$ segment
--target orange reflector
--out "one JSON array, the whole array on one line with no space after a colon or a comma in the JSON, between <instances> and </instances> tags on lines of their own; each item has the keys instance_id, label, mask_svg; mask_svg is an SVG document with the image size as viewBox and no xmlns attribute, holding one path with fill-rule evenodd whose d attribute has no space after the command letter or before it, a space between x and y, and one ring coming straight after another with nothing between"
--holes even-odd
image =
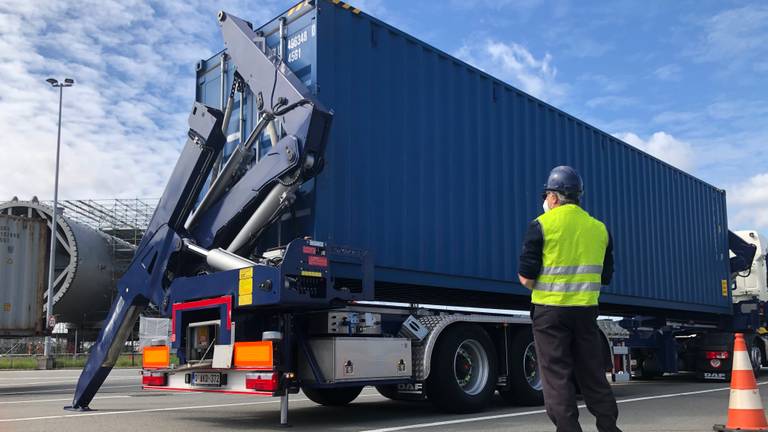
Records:
<instances>
[{"instance_id":1,"label":"orange reflector","mask_svg":"<svg viewBox=\"0 0 768 432\"><path fill-rule=\"evenodd\" d=\"M234 366L244 368L272 369L273 363L273 349L271 341L257 341L255 342L236 342L234 345Z\"/></svg>"},{"instance_id":2,"label":"orange reflector","mask_svg":"<svg viewBox=\"0 0 768 432\"><path fill-rule=\"evenodd\" d=\"M170 351L168 346L148 346L143 349L143 368L168 368L170 361Z\"/></svg>"}]
</instances>

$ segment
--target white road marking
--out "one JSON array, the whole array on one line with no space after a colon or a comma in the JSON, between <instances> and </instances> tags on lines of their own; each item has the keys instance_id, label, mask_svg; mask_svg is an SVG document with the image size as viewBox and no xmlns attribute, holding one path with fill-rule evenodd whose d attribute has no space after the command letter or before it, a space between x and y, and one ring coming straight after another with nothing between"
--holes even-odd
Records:
<instances>
[{"instance_id":1,"label":"white road marking","mask_svg":"<svg viewBox=\"0 0 768 432\"><path fill-rule=\"evenodd\" d=\"M72 397L67 398L57 399L35 399L15 401L0 402L0 405L7 404L34 403L57 402L72 402ZM93 400L124 398L130 398L141 397L144 393L140 390L135 394L129 394L105 396L96 396ZM203 393L185 392L187 393L177 392L166 392L168 393L162 396L190 396L203 395Z\"/></svg>"},{"instance_id":2,"label":"white road marking","mask_svg":"<svg viewBox=\"0 0 768 432\"><path fill-rule=\"evenodd\" d=\"M539 409L530 411L493 415L436 422L415 424L376 429L362 431L365 432L387 432L441 426L501 419L540 414L546 413L546 409ZM702 394L730 390L730 386L718 388L686 392L657 395L618 400L617 403L619 404L650 400ZM758 383L758 385L768 384L768 381ZM582 404L578 406L581 409L587 406Z\"/></svg>"},{"instance_id":3,"label":"white road marking","mask_svg":"<svg viewBox=\"0 0 768 432\"><path fill-rule=\"evenodd\" d=\"M52 380L41 381L23 382L19 383L5 384L0 385L0 389L14 387L33 385L54 385L75 384L79 381L76 379L50 379ZM137 381L141 378L138 376L132 376L128 377L108 377L106 381L120 381L135 380ZM4 379L0 379L1 383Z\"/></svg>"},{"instance_id":4,"label":"white road marking","mask_svg":"<svg viewBox=\"0 0 768 432\"><path fill-rule=\"evenodd\" d=\"M19 418L5 419L0 419L0 423L17 422L41 420L62 419L66 418L99 416L144 413L153 412L181 411L190 410L239 406L248 406L279 403L280 399L265 401L220 404L210 405L186 406L144 409L121 411L104 411L59 415ZM311 401L306 398L291 399L291 402L302 402ZM362 397L381 396L377 393L373 394L362 394L357 397Z\"/></svg>"},{"instance_id":5,"label":"white road marking","mask_svg":"<svg viewBox=\"0 0 768 432\"><path fill-rule=\"evenodd\" d=\"M75 382L80 376L79 374L66 377L51 377L41 376L19 377L2 377L0 374L0 382L10 381L27 380L46 380L50 381L73 380L74 378ZM109 375L107 379L114 378L126 378L141 377L140 372L135 374L127 375Z\"/></svg>"},{"instance_id":6,"label":"white road marking","mask_svg":"<svg viewBox=\"0 0 768 432\"><path fill-rule=\"evenodd\" d=\"M34 403L57 402L71 402L73 398L69 398L57 399L40 399L32 400L10 401L0 401L0 405L9 404ZM116 395L114 396L105 396L95 397L94 400L108 399L125 398L130 398L134 396L128 395Z\"/></svg>"},{"instance_id":7,"label":"white road marking","mask_svg":"<svg viewBox=\"0 0 768 432\"><path fill-rule=\"evenodd\" d=\"M69 388L38 390L23 391L17 392L12 392L0 393L0 396L17 395L22 395L34 393L42 393L61 392L74 390L74 386ZM140 388L140 383L131 385L109 386L103 386L99 389L112 388L127 388L131 387Z\"/></svg>"},{"instance_id":8,"label":"white road marking","mask_svg":"<svg viewBox=\"0 0 768 432\"><path fill-rule=\"evenodd\" d=\"M40 377L44 378L51 377L53 378L58 377L65 377L68 375L72 377L77 377L82 373L82 369L53 369L49 370L0 370L0 377L7 375L20 379L30 378L34 379ZM138 368L114 368L113 373L124 372L140 373L142 369Z\"/></svg>"}]
</instances>

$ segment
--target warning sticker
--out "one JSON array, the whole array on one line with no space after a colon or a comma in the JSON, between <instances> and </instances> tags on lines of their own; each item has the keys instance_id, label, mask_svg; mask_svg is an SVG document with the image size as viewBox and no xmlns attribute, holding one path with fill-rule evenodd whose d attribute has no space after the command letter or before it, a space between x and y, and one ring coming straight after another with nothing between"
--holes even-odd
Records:
<instances>
[{"instance_id":1,"label":"warning sticker","mask_svg":"<svg viewBox=\"0 0 768 432\"><path fill-rule=\"evenodd\" d=\"M253 267L249 267L247 268L240 269L239 274L239 279L251 279L253 276Z\"/></svg>"},{"instance_id":2,"label":"warning sticker","mask_svg":"<svg viewBox=\"0 0 768 432\"><path fill-rule=\"evenodd\" d=\"M252 296L253 295L250 294L246 295L240 295L238 298L238 305L241 306L251 305L252 303Z\"/></svg>"},{"instance_id":3,"label":"warning sticker","mask_svg":"<svg viewBox=\"0 0 768 432\"><path fill-rule=\"evenodd\" d=\"M252 294L253 280L251 279L241 279L239 282L239 286L238 295L242 296L243 295L248 295Z\"/></svg>"}]
</instances>

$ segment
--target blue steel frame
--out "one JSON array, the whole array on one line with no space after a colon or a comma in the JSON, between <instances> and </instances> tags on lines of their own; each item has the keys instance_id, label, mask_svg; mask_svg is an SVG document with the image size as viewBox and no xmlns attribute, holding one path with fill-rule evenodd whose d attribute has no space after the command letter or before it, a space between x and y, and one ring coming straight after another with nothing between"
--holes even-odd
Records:
<instances>
[{"instance_id":1,"label":"blue steel frame","mask_svg":"<svg viewBox=\"0 0 768 432\"><path fill-rule=\"evenodd\" d=\"M88 409L88 405L116 362L123 345L137 318L150 302L163 308L168 305L166 271L171 256L181 250L183 225L192 210L195 201L201 192L205 176L200 174L209 172L225 141L221 128L223 116L220 111L195 103L189 118L188 139L144 236L127 271L118 282L118 296L111 308L106 325L101 331L78 381L71 409Z\"/></svg>"},{"instance_id":2,"label":"blue steel frame","mask_svg":"<svg viewBox=\"0 0 768 432\"><path fill-rule=\"evenodd\" d=\"M250 23L222 12L218 16L228 54L238 73L253 93L270 102L269 106L258 106L264 116L279 118L285 134L276 144L285 157L273 158L264 163L257 163L219 198L224 204L205 209L190 235L184 225L189 219L217 158L227 141L222 131L223 112L196 102L189 118L188 139L146 232L127 271L118 283L118 295L78 382L70 409L87 410L91 401L116 362L123 345L141 312L152 302L167 317L175 301L215 294L232 296L233 285L225 284L216 286L205 283L227 275L174 279L168 268L170 261L183 262L184 240L200 244L194 233L207 233L204 237L206 248L221 247L215 241L223 236L230 236L244 216L256 208L262 189L281 180L277 177L289 171L297 171L296 181L304 182L314 177L323 168L322 160L332 116L281 60L268 57L265 39L254 32ZM372 278L368 273L362 285L371 291L362 290L361 297L369 297L372 292ZM365 275L371 265L364 265L369 257L360 251L361 274ZM267 276L282 281L279 271L266 269ZM292 260L285 260L280 267L286 270L288 265L298 266ZM281 283L275 293L280 297L286 293ZM329 302L327 298L316 298L311 303ZM326 273L326 281L330 289L332 276Z\"/></svg>"}]
</instances>

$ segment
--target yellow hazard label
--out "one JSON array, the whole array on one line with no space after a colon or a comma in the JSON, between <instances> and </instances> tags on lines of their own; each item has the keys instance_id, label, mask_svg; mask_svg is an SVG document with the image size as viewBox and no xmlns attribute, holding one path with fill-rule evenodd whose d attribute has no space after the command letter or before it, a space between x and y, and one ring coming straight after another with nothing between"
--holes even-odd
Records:
<instances>
[{"instance_id":1,"label":"yellow hazard label","mask_svg":"<svg viewBox=\"0 0 768 432\"><path fill-rule=\"evenodd\" d=\"M10 312L12 307L12 304L10 303L4 303L3 308L4 312Z\"/></svg>"},{"instance_id":2,"label":"yellow hazard label","mask_svg":"<svg viewBox=\"0 0 768 432\"><path fill-rule=\"evenodd\" d=\"M253 276L253 267L249 267L247 268L240 269L239 274L239 279L251 279Z\"/></svg>"},{"instance_id":3,"label":"yellow hazard label","mask_svg":"<svg viewBox=\"0 0 768 432\"><path fill-rule=\"evenodd\" d=\"M321 272L309 271L301 271L301 276L316 277L323 277L322 273Z\"/></svg>"},{"instance_id":4,"label":"yellow hazard label","mask_svg":"<svg viewBox=\"0 0 768 432\"><path fill-rule=\"evenodd\" d=\"M354 7L340 0L332 0L333 4L341 6L343 9L348 10L355 14L359 14L361 12L359 8Z\"/></svg>"},{"instance_id":5,"label":"yellow hazard label","mask_svg":"<svg viewBox=\"0 0 768 432\"><path fill-rule=\"evenodd\" d=\"M252 303L252 296L253 295L250 294L246 295L239 295L238 300L238 305L241 306L251 305Z\"/></svg>"},{"instance_id":6,"label":"yellow hazard label","mask_svg":"<svg viewBox=\"0 0 768 432\"><path fill-rule=\"evenodd\" d=\"M303 7L306 3L306 1L303 1L298 4L290 9L287 14L289 17L293 14L299 12Z\"/></svg>"},{"instance_id":7,"label":"yellow hazard label","mask_svg":"<svg viewBox=\"0 0 768 432\"><path fill-rule=\"evenodd\" d=\"M251 279L240 279L239 284L238 295L242 296L243 295L248 295L252 294L253 289L253 280Z\"/></svg>"},{"instance_id":8,"label":"yellow hazard label","mask_svg":"<svg viewBox=\"0 0 768 432\"><path fill-rule=\"evenodd\" d=\"M722 285L722 296L727 297L728 295L728 284L727 280L723 280L721 281Z\"/></svg>"}]
</instances>

